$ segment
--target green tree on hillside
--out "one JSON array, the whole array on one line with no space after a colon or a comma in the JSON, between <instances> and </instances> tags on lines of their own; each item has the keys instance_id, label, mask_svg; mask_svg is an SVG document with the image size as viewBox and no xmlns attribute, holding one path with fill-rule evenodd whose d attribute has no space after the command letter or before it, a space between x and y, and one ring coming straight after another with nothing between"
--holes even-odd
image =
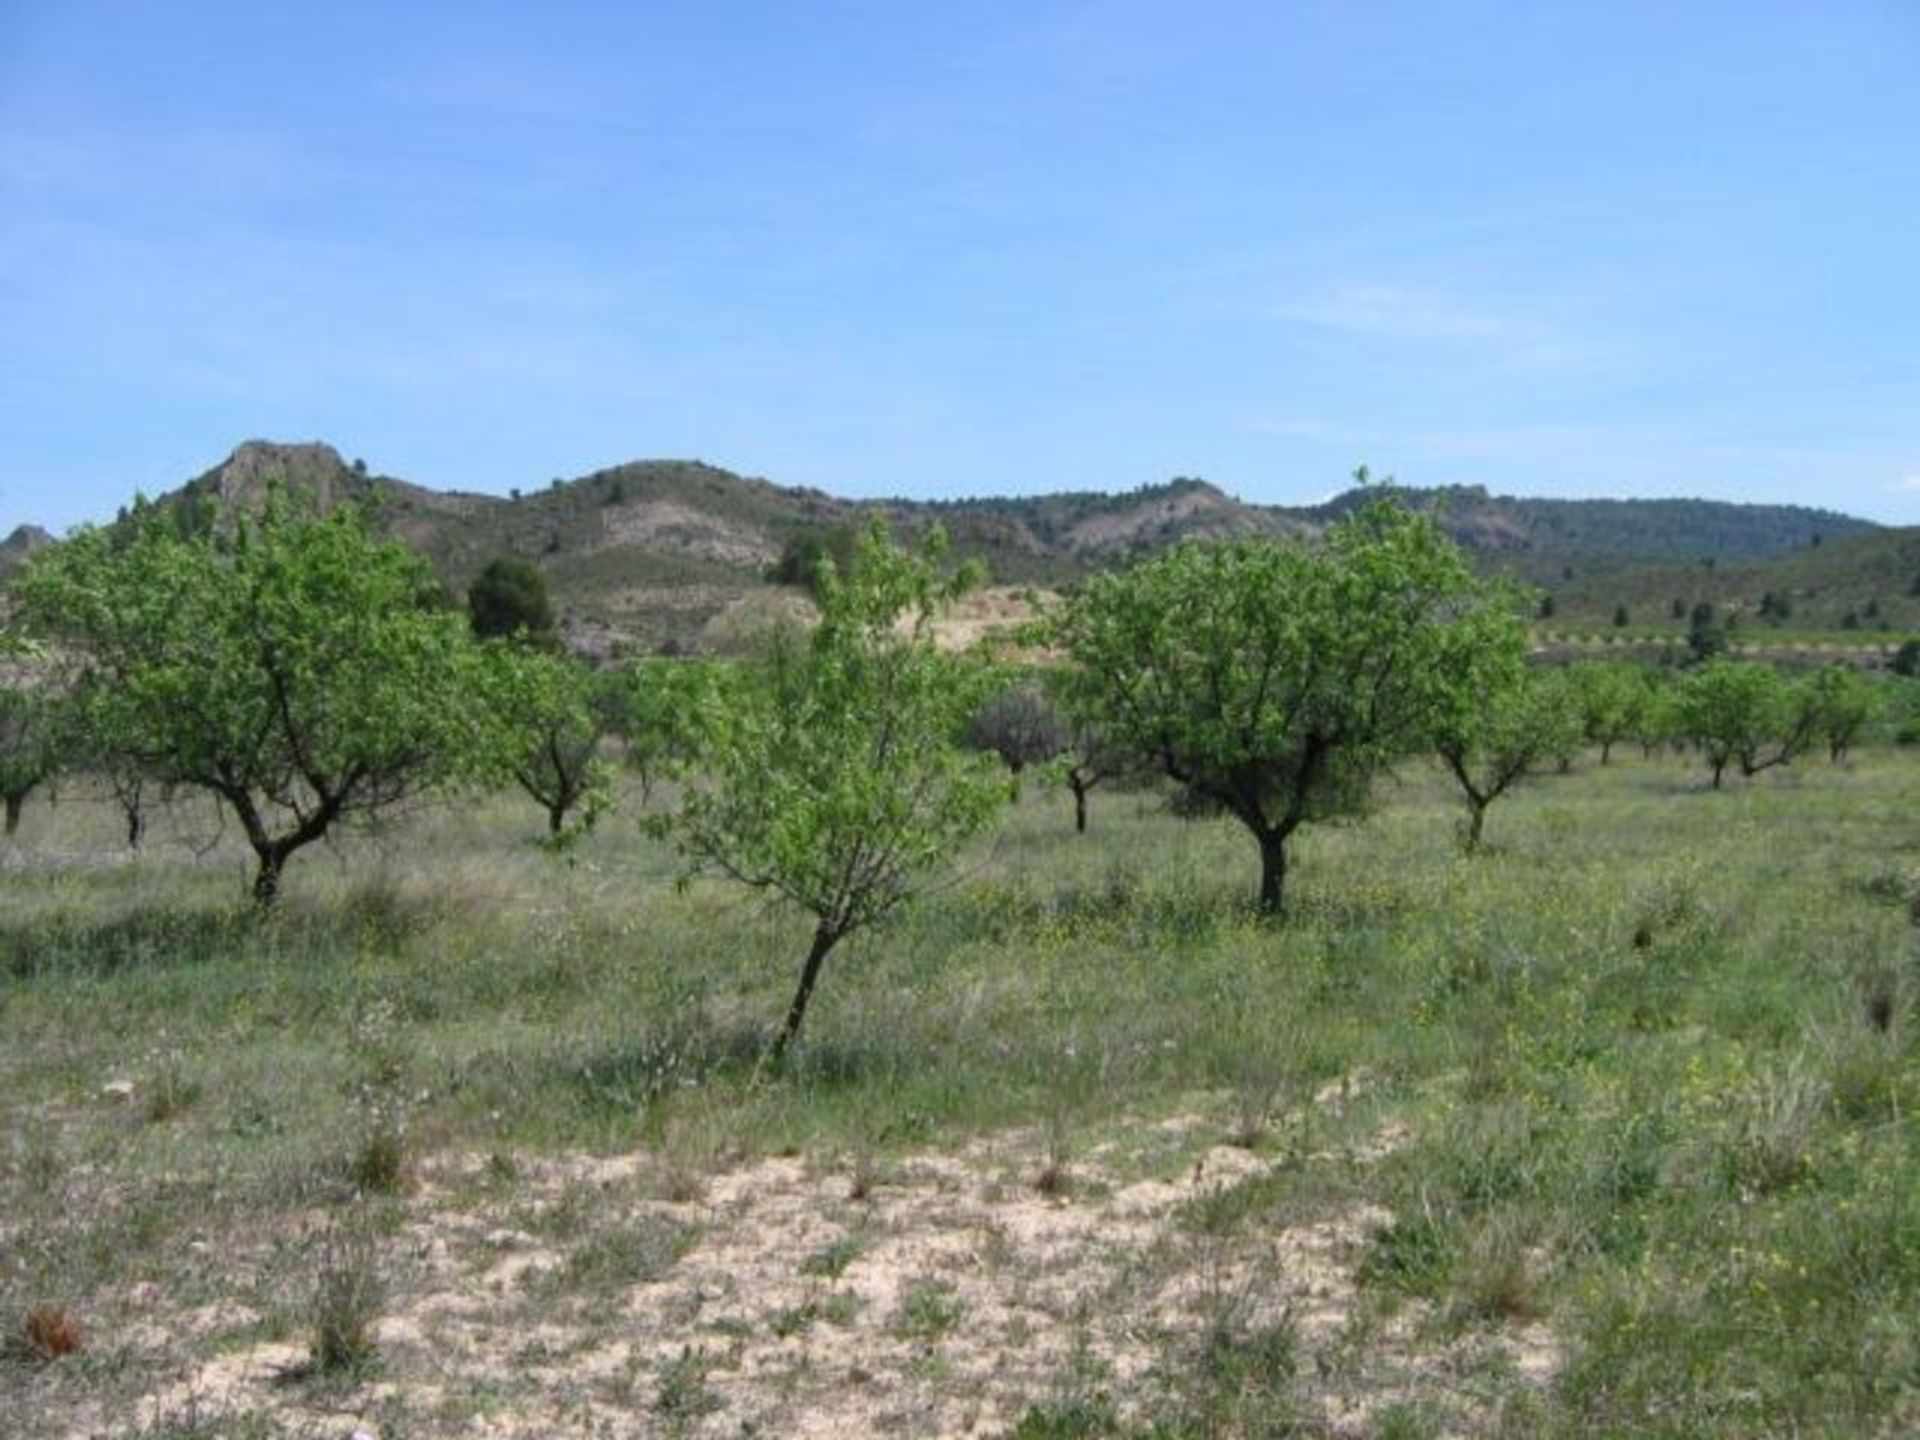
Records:
<instances>
[{"instance_id":1,"label":"green tree on hillside","mask_svg":"<svg viewBox=\"0 0 1920 1440\"><path fill-rule=\"evenodd\" d=\"M1053 641L1078 670L1074 685L1116 738L1247 827L1260 854L1259 907L1270 915L1283 909L1288 842L1303 823L1359 805L1377 771L1423 742L1453 681L1442 662L1457 631L1479 623L1490 596L1457 548L1427 519L1390 500L1373 499L1327 530L1318 545L1254 540L1182 544L1126 571L1097 577L1069 597L1050 625Z\"/></svg>"},{"instance_id":2,"label":"green tree on hillside","mask_svg":"<svg viewBox=\"0 0 1920 1440\"><path fill-rule=\"evenodd\" d=\"M236 817L258 860L253 893L263 905L276 899L287 859L345 824L376 815L463 771L476 752L473 650L464 620L437 605L437 582L424 561L400 544L373 539L362 511L346 506L321 519L297 514L275 495L257 520L240 524L230 538L206 531L189 537L150 517L131 533L90 530L36 555L14 587L27 623L76 658L75 721L90 754L109 756L164 785L196 787L213 793Z\"/></svg>"},{"instance_id":3,"label":"green tree on hillside","mask_svg":"<svg viewBox=\"0 0 1920 1440\"><path fill-rule=\"evenodd\" d=\"M850 575L828 561L820 572L821 623L808 635L776 634L764 654L727 688L709 718L701 759L707 780L686 790L678 816L664 826L692 862L784 896L814 916L815 928L796 991L772 1048L777 1062L798 1035L824 960L841 939L894 913L1007 801L1007 786L997 762L961 747L961 730L999 682L988 666L937 650L930 625L938 612L974 578L971 569L943 580L944 536L936 532L917 555L895 549L878 520L863 537Z\"/></svg>"},{"instance_id":4,"label":"green tree on hillside","mask_svg":"<svg viewBox=\"0 0 1920 1440\"><path fill-rule=\"evenodd\" d=\"M473 633L482 639L520 637L541 644L557 644L556 621L544 574L532 563L515 557L500 557L489 563L468 589L467 602Z\"/></svg>"}]
</instances>

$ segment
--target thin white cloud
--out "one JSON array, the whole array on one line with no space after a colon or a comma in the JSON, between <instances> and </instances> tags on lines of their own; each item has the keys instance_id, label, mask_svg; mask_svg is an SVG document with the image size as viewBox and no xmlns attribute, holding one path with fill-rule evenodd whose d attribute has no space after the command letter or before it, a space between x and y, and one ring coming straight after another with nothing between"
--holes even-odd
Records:
<instances>
[{"instance_id":1,"label":"thin white cloud","mask_svg":"<svg viewBox=\"0 0 1920 1440\"><path fill-rule=\"evenodd\" d=\"M1443 294L1389 285L1366 284L1337 286L1282 305L1279 317L1288 322L1370 338L1449 342L1482 340L1524 334L1526 329L1511 317Z\"/></svg>"},{"instance_id":2,"label":"thin white cloud","mask_svg":"<svg viewBox=\"0 0 1920 1440\"><path fill-rule=\"evenodd\" d=\"M1915 472L1901 477L1891 482L1888 488L1898 491L1913 494L1920 494L1920 472Z\"/></svg>"},{"instance_id":3,"label":"thin white cloud","mask_svg":"<svg viewBox=\"0 0 1920 1440\"><path fill-rule=\"evenodd\" d=\"M1369 348L1403 347L1446 352L1465 361L1532 369L1583 369L1617 359L1617 342L1594 320L1578 297L1562 294L1546 297L1468 295L1446 287L1370 282L1333 282L1280 302L1271 312L1285 325Z\"/></svg>"}]
</instances>

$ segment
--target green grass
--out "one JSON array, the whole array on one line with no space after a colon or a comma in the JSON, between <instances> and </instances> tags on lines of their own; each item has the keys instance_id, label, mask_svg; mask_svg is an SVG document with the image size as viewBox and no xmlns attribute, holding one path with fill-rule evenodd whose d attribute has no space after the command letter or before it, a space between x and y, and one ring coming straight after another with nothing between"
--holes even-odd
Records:
<instances>
[{"instance_id":1,"label":"green grass","mask_svg":"<svg viewBox=\"0 0 1920 1440\"><path fill-rule=\"evenodd\" d=\"M242 851L199 804L160 816L145 856L122 858L111 812L76 792L32 809L0 876L1 1325L53 1302L79 1317L87 1349L53 1364L0 1358L0 1411L62 1418L144 1393L141 1285L186 1308L240 1298L270 1317L312 1290L311 1254L281 1244L289 1225L355 1204L420 1207L403 1178L447 1156L497 1157L466 1183L510 1193L542 1159L593 1151L710 1170L762 1155L861 1167L1026 1126L1079 1155L1105 1143L1158 1167L1143 1121L1199 1111L1273 1160L1277 1175L1201 1201L1183 1215L1194 1236L1259 1235L1297 1215L1371 1202L1391 1215L1355 1257L1367 1307L1414 1307L1423 1335L1547 1330L1564 1358L1542 1394L1498 1375L1485 1383L1527 1405L1523 1432L1553 1435L1894 1435L1920 1425L1920 1013L1909 895L1920 868L1920 758L1879 750L1845 770L1811 762L1714 795L1680 762L1621 760L1541 782L1493 808L1482 857L1457 854L1452 799L1435 775L1411 767L1365 819L1312 828L1297 846L1292 917L1276 928L1250 917L1254 849L1228 824L1170 819L1151 794L1095 794L1090 835L1074 837L1068 800L1036 791L945 886L889 930L849 941L824 974L796 1061L776 1076L757 1063L805 951L806 921L715 883L676 888L674 859L618 813L564 862L536 849L539 815L505 800L431 810L295 861L280 915L249 914ZM1295 1337L1254 1327L1211 1354L1174 1347L1165 1433L1253 1433L1247 1416L1310 1372ZM563 1262L535 1291L588 1292L672 1265L689 1238L583 1190L572 1213L539 1217ZM965 1335L975 1318L929 1279L888 1322L926 1339ZM700 1423L709 1389L702 1357L659 1371L655 1404L678 1425ZM1123 1434L1104 1402L1034 1412L1028 1434ZM793 1269L827 1281L861 1253L853 1226L796 1247ZM1312 1160L1391 1122L1408 1138L1377 1164L1328 1170ZM1346 1119L1284 1118L1339 1075L1364 1076ZM1421 1402L1392 1409L1394 1433L1425 1433Z\"/></svg>"}]
</instances>

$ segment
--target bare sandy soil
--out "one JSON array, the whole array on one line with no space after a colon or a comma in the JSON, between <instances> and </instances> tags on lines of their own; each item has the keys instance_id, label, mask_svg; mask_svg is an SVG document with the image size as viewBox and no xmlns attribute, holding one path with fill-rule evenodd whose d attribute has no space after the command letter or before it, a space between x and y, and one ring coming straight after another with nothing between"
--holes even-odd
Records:
<instances>
[{"instance_id":1,"label":"bare sandy soil","mask_svg":"<svg viewBox=\"0 0 1920 1440\"><path fill-rule=\"evenodd\" d=\"M1332 1153L1272 1155L1212 1142L1221 1126L1196 1115L1140 1125L1140 1133L1065 1161L1034 1131L1000 1135L957 1150L892 1157L763 1158L693 1175L647 1155L576 1156L506 1165L482 1154L444 1157L426 1167L378 1244L387 1301L375 1331L381 1358L366 1374L345 1380L308 1377L305 1335L261 1339L262 1316L238 1301L171 1314L164 1294L143 1295L151 1320L128 1341L173 1376L117 1415L93 1403L42 1433L125 1436L254 1416L279 1433L344 1437L397 1434L507 1437L693 1435L1003 1435L1031 1406L1101 1396L1124 1416L1139 1414L1198 1336L1223 1325L1249 1331L1288 1322L1298 1338L1297 1400L1311 1428L1326 1435L1370 1435L1383 1405L1406 1400L1474 1421L1474 1375L1501 1376L1488 1395L1548 1380L1556 1362L1551 1337L1539 1326L1464 1331L1429 1325L1419 1306L1383 1310L1356 1291L1354 1268L1367 1233L1388 1217L1371 1204L1306 1202L1285 1221L1210 1234L1195 1211L1243 1186L1283 1184L1293 1172L1371 1167L1402 1138L1392 1126ZM329 1223L318 1211L298 1221L313 1231Z\"/></svg>"}]
</instances>

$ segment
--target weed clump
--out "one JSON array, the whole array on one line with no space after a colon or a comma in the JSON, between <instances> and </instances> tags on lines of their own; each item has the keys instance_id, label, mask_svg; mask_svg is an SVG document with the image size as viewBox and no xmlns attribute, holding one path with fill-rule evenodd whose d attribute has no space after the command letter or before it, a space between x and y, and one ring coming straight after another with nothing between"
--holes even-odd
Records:
<instances>
[{"instance_id":1,"label":"weed clump","mask_svg":"<svg viewBox=\"0 0 1920 1440\"><path fill-rule=\"evenodd\" d=\"M310 1305L311 1336L309 1352L312 1372L323 1375L359 1372L369 1367L377 1357L377 1343L372 1331L387 1298L375 1241L365 1230L335 1230L324 1237Z\"/></svg>"}]
</instances>

